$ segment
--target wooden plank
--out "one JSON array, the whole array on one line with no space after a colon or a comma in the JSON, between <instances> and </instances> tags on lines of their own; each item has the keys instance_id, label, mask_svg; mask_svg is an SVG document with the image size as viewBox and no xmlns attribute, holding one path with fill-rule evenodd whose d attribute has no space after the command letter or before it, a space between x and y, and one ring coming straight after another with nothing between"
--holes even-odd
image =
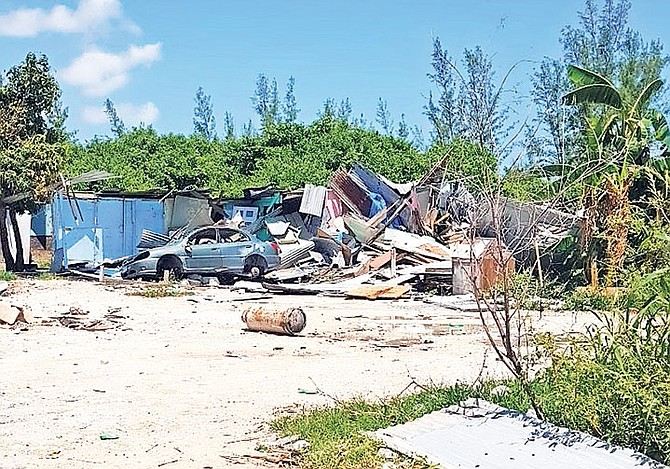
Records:
<instances>
[{"instance_id":1,"label":"wooden plank","mask_svg":"<svg viewBox=\"0 0 670 469\"><path fill-rule=\"evenodd\" d=\"M369 264L370 270L374 271L379 269L385 265L390 262L393 256L393 249L392 249L379 256L376 257L370 260Z\"/></svg>"},{"instance_id":2,"label":"wooden plank","mask_svg":"<svg viewBox=\"0 0 670 469\"><path fill-rule=\"evenodd\" d=\"M0 324L6 324L13 325L17 320L21 310L16 307L12 305L2 304L0 302Z\"/></svg>"},{"instance_id":3,"label":"wooden plank","mask_svg":"<svg viewBox=\"0 0 670 469\"><path fill-rule=\"evenodd\" d=\"M411 286L407 285L395 285L382 284L378 285L361 286L348 291L344 294L348 297L357 298L363 298L372 300L379 299L399 299L411 290Z\"/></svg>"}]
</instances>

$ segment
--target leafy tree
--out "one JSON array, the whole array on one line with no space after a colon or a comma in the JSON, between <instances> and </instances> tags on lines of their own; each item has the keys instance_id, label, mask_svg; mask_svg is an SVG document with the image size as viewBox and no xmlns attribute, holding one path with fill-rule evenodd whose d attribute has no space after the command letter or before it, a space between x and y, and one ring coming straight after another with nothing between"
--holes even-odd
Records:
<instances>
[{"instance_id":1,"label":"leafy tree","mask_svg":"<svg viewBox=\"0 0 670 469\"><path fill-rule=\"evenodd\" d=\"M421 150L425 150L425 145L423 131L417 124L412 129L412 145L416 148Z\"/></svg>"},{"instance_id":2,"label":"leafy tree","mask_svg":"<svg viewBox=\"0 0 670 469\"><path fill-rule=\"evenodd\" d=\"M247 123L243 125L242 132L243 136L251 137L255 135L256 134L256 130L251 119L247 122Z\"/></svg>"},{"instance_id":3,"label":"leafy tree","mask_svg":"<svg viewBox=\"0 0 670 469\"><path fill-rule=\"evenodd\" d=\"M625 93L606 78L594 72L575 66L569 66L569 78L576 88L564 96L563 101L569 105L581 105L588 104L601 106L601 111L596 116L584 113L583 118L588 161L593 161L597 168L589 178L585 191L587 222L583 231L587 237L592 234L592 229L597 230L603 242L606 272L605 281L608 286L614 283L617 273L622 267L626 251L631 217L631 205L629 193L636 178L649 166L657 162L650 158L650 146L653 141L662 141L666 149L670 144L670 134L665 118L660 112L649 107L655 95L663 86L661 79L654 79L643 86L635 86L643 90L635 97Z\"/></svg>"},{"instance_id":4,"label":"leafy tree","mask_svg":"<svg viewBox=\"0 0 670 469\"><path fill-rule=\"evenodd\" d=\"M47 57L29 53L24 61L7 72L7 79L0 87L0 169L0 242L7 270L24 270L24 265L21 238L16 221L17 214L36 210L38 201L46 199L57 181L65 149L64 141L66 137L64 122L66 114L62 111L59 101L61 94L60 88L50 68ZM8 230L5 213L12 222L14 238L17 246L15 259L8 248Z\"/></svg>"},{"instance_id":5,"label":"leafy tree","mask_svg":"<svg viewBox=\"0 0 670 469\"><path fill-rule=\"evenodd\" d=\"M537 109L537 116L534 120L536 125L541 131L536 133L532 128L533 135L528 136L532 147L531 154L544 162L552 162L565 163L568 159L568 155L573 154L579 137L579 125L578 112L576 108L567 108L562 105L562 97L570 88L565 66L560 60L545 58L539 67L531 77L533 87L531 92L533 101Z\"/></svg>"},{"instance_id":6,"label":"leafy tree","mask_svg":"<svg viewBox=\"0 0 670 469\"><path fill-rule=\"evenodd\" d=\"M466 185L476 191L491 187L497 182L497 170L498 162L495 154L485 147L467 139L456 137L446 144L434 143L426 152L430 161L438 161L446 156L445 178L452 180L463 180Z\"/></svg>"},{"instance_id":7,"label":"leafy tree","mask_svg":"<svg viewBox=\"0 0 670 469\"><path fill-rule=\"evenodd\" d=\"M324 99L323 108L317 112L318 118L334 118L337 114L337 106L333 98Z\"/></svg>"},{"instance_id":8,"label":"leafy tree","mask_svg":"<svg viewBox=\"0 0 670 469\"><path fill-rule=\"evenodd\" d=\"M425 108L425 112L433 127L433 138L436 143L444 144L461 133L462 129L458 117L458 85L457 78L459 73L447 51L443 49L439 38L435 38L433 42L432 62L433 72L427 75L437 88L438 95L435 99L431 90L428 102Z\"/></svg>"},{"instance_id":9,"label":"leafy tree","mask_svg":"<svg viewBox=\"0 0 670 469\"><path fill-rule=\"evenodd\" d=\"M593 71L610 79L623 95L635 97L643 90L639 87L659 77L668 60L659 41L645 42L639 33L628 26L628 16L631 6L630 0L585 0L584 10L580 12L578 25L564 27L560 39L564 53L562 60L545 58L532 77L533 87L532 96L537 109L536 123L541 129L534 146L536 155L542 159L562 162L578 160L584 153L584 142L580 138L580 120L577 112L598 113L598 105L587 104L573 108L563 108L560 99L572 86L567 78L567 69L570 64Z\"/></svg>"},{"instance_id":10,"label":"leafy tree","mask_svg":"<svg viewBox=\"0 0 670 469\"><path fill-rule=\"evenodd\" d=\"M407 124L405 120L405 115L406 114L402 113L401 118L398 124L398 137L404 140L407 140L409 136L409 129Z\"/></svg>"},{"instance_id":11,"label":"leafy tree","mask_svg":"<svg viewBox=\"0 0 670 469\"><path fill-rule=\"evenodd\" d=\"M217 147L216 141L211 142L198 135L190 137L175 134L159 135L152 127L147 128L135 128L116 139L94 139L84 147L75 145L67 161L68 174L74 175L93 170L104 170L120 177L96 184L93 188L116 188L133 191L159 189L179 189L203 187L204 175L197 162L201 155L207 154Z\"/></svg>"},{"instance_id":12,"label":"leafy tree","mask_svg":"<svg viewBox=\"0 0 670 469\"><path fill-rule=\"evenodd\" d=\"M353 111L351 103L349 98L344 98L346 99L341 100L339 105L338 105L336 114L338 118L348 121L350 120Z\"/></svg>"},{"instance_id":13,"label":"leafy tree","mask_svg":"<svg viewBox=\"0 0 670 469\"><path fill-rule=\"evenodd\" d=\"M203 137L208 140L214 140L216 137L216 124L211 101L211 96L205 94L203 88L199 87L195 96L195 102L193 122L194 128L194 134Z\"/></svg>"},{"instance_id":14,"label":"leafy tree","mask_svg":"<svg viewBox=\"0 0 670 469\"><path fill-rule=\"evenodd\" d=\"M279 103L277 83L274 78L271 83L264 74L260 74L257 79L256 88L254 95L251 99L255 110L261 120L262 126L266 127L275 123L278 121Z\"/></svg>"},{"instance_id":15,"label":"leafy tree","mask_svg":"<svg viewBox=\"0 0 670 469\"><path fill-rule=\"evenodd\" d=\"M112 133L117 137L119 137L125 133L125 126L121 118L119 117L112 101L109 98L104 101L105 112L108 118L110 125Z\"/></svg>"},{"instance_id":16,"label":"leafy tree","mask_svg":"<svg viewBox=\"0 0 670 469\"><path fill-rule=\"evenodd\" d=\"M226 140L235 139L235 129L234 118L230 112L226 112L224 115L224 124L225 136Z\"/></svg>"}]
</instances>

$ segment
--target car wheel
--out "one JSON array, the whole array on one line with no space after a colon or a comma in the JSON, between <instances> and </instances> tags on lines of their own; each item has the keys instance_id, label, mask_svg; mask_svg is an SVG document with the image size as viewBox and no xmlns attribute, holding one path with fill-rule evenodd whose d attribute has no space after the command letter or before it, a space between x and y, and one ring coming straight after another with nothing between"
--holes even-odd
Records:
<instances>
[{"instance_id":1,"label":"car wheel","mask_svg":"<svg viewBox=\"0 0 670 469\"><path fill-rule=\"evenodd\" d=\"M254 256L247 259L246 264L245 271L249 274L252 279L256 279L260 277L264 274L267 269L267 262L262 257L258 256Z\"/></svg>"},{"instance_id":2,"label":"car wheel","mask_svg":"<svg viewBox=\"0 0 670 469\"><path fill-rule=\"evenodd\" d=\"M178 258L171 256L167 256L159 260L157 268L157 276L159 281L164 280L166 275L167 275L169 281L174 281L179 279L182 275L183 271L183 267L181 262Z\"/></svg>"}]
</instances>

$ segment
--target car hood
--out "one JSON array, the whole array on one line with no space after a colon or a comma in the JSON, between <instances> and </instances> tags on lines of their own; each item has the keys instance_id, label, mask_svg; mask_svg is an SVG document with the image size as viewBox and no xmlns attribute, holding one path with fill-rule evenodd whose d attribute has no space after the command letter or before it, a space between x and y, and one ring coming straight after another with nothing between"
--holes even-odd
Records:
<instances>
[{"instance_id":1,"label":"car hood","mask_svg":"<svg viewBox=\"0 0 670 469\"><path fill-rule=\"evenodd\" d=\"M182 247L179 245L171 245L150 249L142 252L136 255L131 257L123 263L126 265L138 261L149 258L157 258L167 254L178 255L183 255L184 252Z\"/></svg>"}]
</instances>

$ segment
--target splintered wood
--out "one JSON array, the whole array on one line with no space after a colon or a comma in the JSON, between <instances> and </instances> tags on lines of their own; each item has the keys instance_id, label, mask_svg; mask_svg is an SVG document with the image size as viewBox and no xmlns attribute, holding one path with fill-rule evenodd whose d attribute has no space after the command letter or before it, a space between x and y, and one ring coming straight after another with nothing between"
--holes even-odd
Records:
<instances>
[{"instance_id":1,"label":"splintered wood","mask_svg":"<svg viewBox=\"0 0 670 469\"><path fill-rule=\"evenodd\" d=\"M399 299L408 293L411 288L409 285L390 285L377 285L361 286L353 289L345 293L346 297L359 298L363 298L372 300L379 299Z\"/></svg>"}]
</instances>

